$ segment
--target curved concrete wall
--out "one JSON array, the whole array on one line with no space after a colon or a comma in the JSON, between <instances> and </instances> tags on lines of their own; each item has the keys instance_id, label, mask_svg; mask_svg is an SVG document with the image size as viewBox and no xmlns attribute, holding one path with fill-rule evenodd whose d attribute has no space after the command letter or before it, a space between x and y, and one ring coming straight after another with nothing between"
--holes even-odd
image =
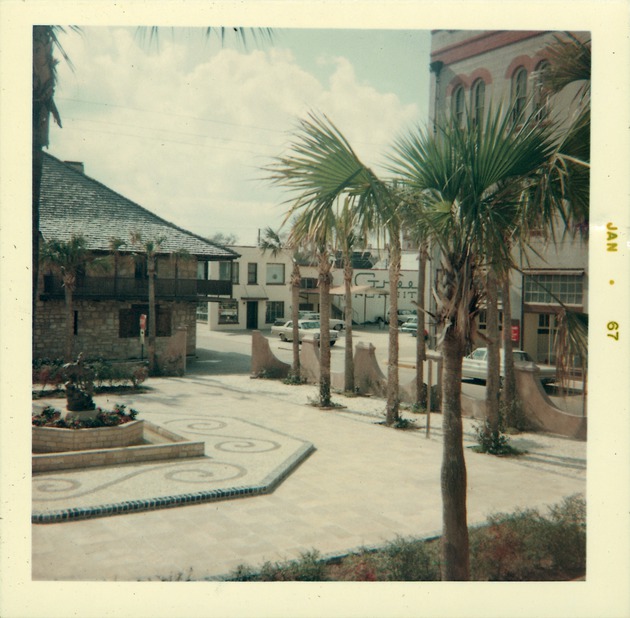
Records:
<instances>
[{"instance_id":1,"label":"curved concrete wall","mask_svg":"<svg viewBox=\"0 0 630 618\"><path fill-rule=\"evenodd\" d=\"M575 439L586 440L587 434L587 417L583 416L572 415L557 408L546 394L538 377L538 368L533 364L515 368L517 389L521 399L526 419L535 427L542 430Z\"/></svg>"},{"instance_id":2,"label":"curved concrete wall","mask_svg":"<svg viewBox=\"0 0 630 618\"><path fill-rule=\"evenodd\" d=\"M537 375L538 368L533 364L515 367L517 390L521 399L526 419L537 429L576 439L586 440L587 417L569 414L557 408L546 394ZM376 358L374 345L370 343L358 342L355 349L354 367L355 371L355 386L358 393L386 398L387 386L387 378L381 369ZM286 376L290 367L276 358L270 348L267 339L258 331L254 331L252 341L252 373L257 374L264 370L281 372L286 371L282 377ZM308 383L315 384L319 382L319 348L314 341L305 340L302 344L300 354L302 376ZM463 416L480 420L485 418L485 400L475 399L462 393L461 399ZM416 399L416 385L414 379L410 383L399 386L400 402L414 403ZM343 390L344 382L343 372L332 372L331 377L331 386L337 390ZM427 358L436 362L438 368L435 378L435 383L441 383L440 374L441 357L438 352L428 351Z\"/></svg>"}]
</instances>

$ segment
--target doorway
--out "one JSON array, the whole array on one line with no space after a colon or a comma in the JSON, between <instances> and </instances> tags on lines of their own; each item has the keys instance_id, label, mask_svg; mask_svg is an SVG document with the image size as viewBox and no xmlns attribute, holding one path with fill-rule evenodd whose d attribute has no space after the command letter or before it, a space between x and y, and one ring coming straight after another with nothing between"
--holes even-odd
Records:
<instances>
[{"instance_id":1,"label":"doorway","mask_svg":"<svg viewBox=\"0 0 630 618\"><path fill-rule=\"evenodd\" d=\"M246 327L248 329L258 329L258 301L247 301Z\"/></svg>"}]
</instances>

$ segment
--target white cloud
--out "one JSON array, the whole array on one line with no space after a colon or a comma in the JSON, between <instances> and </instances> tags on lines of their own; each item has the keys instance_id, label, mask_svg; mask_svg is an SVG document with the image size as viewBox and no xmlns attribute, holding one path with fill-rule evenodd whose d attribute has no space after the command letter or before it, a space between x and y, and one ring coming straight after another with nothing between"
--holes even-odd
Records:
<instances>
[{"instance_id":1,"label":"white cloud","mask_svg":"<svg viewBox=\"0 0 630 618\"><path fill-rule=\"evenodd\" d=\"M57 97L65 128L52 131L51 153L60 158L85 161L86 173L165 218L198 234L210 235L217 231L234 232L242 243L254 243L257 228L280 224L286 206L280 205L288 196L260 179L263 173L260 169L283 151L297 120L311 109L326 113L353 144L364 161L373 166L397 132L416 120L417 106L403 106L395 95L379 92L367 83L359 83L350 60L336 56L329 82L324 85L298 65L291 50L274 47L246 52L227 48L209 53L203 43L165 34L160 40L159 52L139 44L132 29L87 29L83 39L70 35L63 43L77 68L74 74L60 64Z\"/></svg>"}]
</instances>

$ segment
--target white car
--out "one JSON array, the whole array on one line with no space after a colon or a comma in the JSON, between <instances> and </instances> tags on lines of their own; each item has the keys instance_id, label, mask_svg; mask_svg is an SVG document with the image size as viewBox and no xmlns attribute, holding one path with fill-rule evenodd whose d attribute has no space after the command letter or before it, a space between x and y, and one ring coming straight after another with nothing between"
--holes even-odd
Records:
<instances>
[{"instance_id":1,"label":"white car","mask_svg":"<svg viewBox=\"0 0 630 618\"><path fill-rule=\"evenodd\" d=\"M477 348L468 356L464 357L462 365L462 377L466 378L486 381L488 372L487 353L487 348ZM556 378L556 368L548 365L537 365L539 371L539 375L542 383L554 382ZM533 359L524 351L516 349L513 352L514 361L517 366L520 363L533 363ZM502 348L500 351L500 377L504 377L504 356Z\"/></svg>"},{"instance_id":2,"label":"white car","mask_svg":"<svg viewBox=\"0 0 630 618\"><path fill-rule=\"evenodd\" d=\"M300 343L305 338L311 338L317 341L321 338L319 321L313 320L305 320L298 320L298 339ZM293 341L293 321L289 320L284 325L280 326L274 325L271 329L272 335L278 335L281 341ZM336 342L338 335L336 331L331 330L329 334L331 347Z\"/></svg>"},{"instance_id":3,"label":"white car","mask_svg":"<svg viewBox=\"0 0 630 618\"><path fill-rule=\"evenodd\" d=\"M338 331L340 331L345 328L345 322L342 320L331 318L329 320L329 328ZM320 321L320 314L312 312L301 312L300 319L313 320Z\"/></svg>"}]
</instances>

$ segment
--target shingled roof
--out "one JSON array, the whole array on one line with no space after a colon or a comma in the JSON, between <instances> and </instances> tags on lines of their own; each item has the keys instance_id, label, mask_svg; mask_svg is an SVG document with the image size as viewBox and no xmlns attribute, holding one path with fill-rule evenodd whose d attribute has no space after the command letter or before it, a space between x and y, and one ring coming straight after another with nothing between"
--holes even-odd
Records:
<instances>
[{"instance_id":1,"label":"shingled roof","mask_svg":"<svg viewBox=\"0 0 630 618\"><path fill-rule=\"evenodd\" d=\"M227 248L213 243L181 228L163 219L84 174L73 166L45 153L44 156L40 203L40 231L44 240L68 240L74 235L81 235L86 239L87 248L96 251L109 251L111 238L117 238L127 242L120 251L140 249L131 243L131 233L139 233L144 241L154 240L161 237L165 238L159 253L167 254L182 250L205 260L228 260L240 257L237 253Z\"/></svg>"}]
</instances>

